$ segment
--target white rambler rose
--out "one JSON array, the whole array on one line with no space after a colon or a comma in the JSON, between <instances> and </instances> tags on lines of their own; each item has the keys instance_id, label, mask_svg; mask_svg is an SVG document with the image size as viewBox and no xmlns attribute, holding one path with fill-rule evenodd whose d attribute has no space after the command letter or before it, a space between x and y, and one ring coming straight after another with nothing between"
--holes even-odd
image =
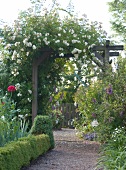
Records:
<instances>
[{"instance_id":1,"label":"white rambler rose","mask_svg":"<svg viewBox=\"0 0 126 170\"><path fill-rule=\"evenodd\" d=\"M59 34L58 32L58 36L61 36L60 32Z\"/></svg>"},{"instance_id":2,"label":"white rambler rose","mask_svg":"<svg viewBox=\"0 0 126 170\"><path fill-rule=\"evenodd\" d=\"M17 94L18 98L19 97L23 95L20 93Z\"/></svg>"},{"instance_id":3,"label":"white rambler rose","mask_svg":"<svg viewBox=\"0 0 126 170\"><path fill-rule=\"evenodd\" d=\"M56 40L55 43L60 43L60 40Z\"/></svg>"},{"instance_id":4,"label":"white rambler rose","mask_svg":"<svg viewBox=\"0 0 126 170\"><path fill-rule=\"evenodd\" d=\"M25 44L27 45L25 46L32 47L32 43L30 42L29 42Z\"/></svg>"},{"instance_id":5,"label":"white rambler rose","mask_svg":"<svg viewBox=\"0 0 126 170\"><path fill-rule=\"evenodd\" d=\"M29 52L28 53L27 51L26 56L29 56Z\"/></svg>"},{"instance_id":6,"label":"white rambler rose","mask_svg":"<svg viewBox=\"0 0 126 170\"><path fill-rule=\"evenodd\" d=\"M29 98L26 99L30 102L31 102L31 99Z\"/></svg>"},{"instance_id":7,"label":"white rambler rose","mask_svg":"<svg viewBox=\"0 0 126 170\"><path fill-rule=\"evenodd\" d=\"M17 54L17 53L14 49L13 54L15 57Z\"/></svg>"},{"instance_id":8,"label":"white rambler rose","mask_svg":"<svg viewBox=\"0 0 126 170\"><path fill-rule=\"evenodd\" d=\"M17 54L17 58L20 58L20 54L18 52Z\"/></svg>"},{"instance_id":9,"label":"white rambler rose","mask_svg":"<svg viewBox=\"0 0 126 170\"><path fill-rule=\"evenodd\" d=\"M85 46L89 45L87 44L89 43L85 42Z\"/></svg>"},{"instance_id":10,"label":"white rambler rose","mask_svg":"<svg viewBox=\"0 0 126 170\"><path fill-rule=\"evenodd\" d=\"M16 56L12 55L12 60L16 60Z\"/></svg>"},{"instance_id":11,"label":"white rambler rose","mask_svg":"<svg viewBox=\"0 0 126 170\"><path fill-rule=\"evenodd\" d=\"M73 34L73 37L77 37L77 34Z\"/></svg>"},{"instance_id":12,"label":"white rambler rose","mask_svg":"<svg viewBox=\"0 0 126 170\"><path fill-rule=\"evenodd\" d=\"M83 51L76 48L74 48L74 50L70 53L74 54L77 53L79 54Z\"/></svg>"},{"instance_id":13,"label":"white rambler rose","mask_svg":"<svg viewBox=\"0 0 126 170\"><path fill-rule=\"evenodd\" d=\"M20 64L21 64L21 60L19 59L17 59L17 63Z\"/></svg>"},{"instance_id":14,"label":"white rambler rose","mask_svg":"<svg viewBox=\"0 0 126 170\"><path fill-rule=\"evenodd\" d=\"M23 41L24 45L26 45L28 41L28 38L25 38Z\"/></svg>"},{"instance_id":15,"label":"white rambler rose","mask_svg":"<svg viewBox=\"0 0 126 170\"><path fill-rule=\"evenodd\" d=\"M48 45L51 43L49 41L45 41L45 44Z\"/></svg>"},{"instance_id":16,"label":"white rambler rose","mask_svg":"<svg viewBox=\"0 0 126 170\"><path fill-rule=\"evenodd\" d=\"M20 45L20 42L16 42L15 45L16 46Z\"/></svg>"},{"instance_id":17,"label":"white rambler rose","mask_svg":"<svg viewBox=\"0 0 126 170\"><path fill-rule=\"evenodd\" d=\"M13 36L10 38L14 41L16 37L17 36Z\"/></svg>"},{"instance_id":18,"label":"white rambler rose","mask_svg":"<svg viewBox=\"0 0 126 170\"><path fill-rule=\"evenodd\" d=\"M71 51L72 54L77 53L77 48L74 48L72 52Z\"/></svg>"},{"instance_id":19,"label":"white rambler rose","mask_svg":"<svg viewBox=\"0 0 126 170\"><path fill-rule=\"evenodd\" d=\"M74 77L74 81L77 81L77 79L78 78Z\"/></svg>"},{"instance_id":20,"label":"white rambler rose","mask_svg":"<svg viewBox=\"0 0 126 170\"><path fill-rule=\"evenodd\" d=\"M59 27L59 31L63 30L61 29L63 28Z\"/></svg>"},{"instance_id":21,"label":"white rambler rose","mask_svg":"<svg viewBox=\"0 0 126 170\"><path fill-rule=\"evenodd\" d=\"M11 44L7 44L5 47L5 49L9 49L11 46Z\"/></svg>"},{"instance_id":22,"label":"white rambler rose","mask_svg":"<svg viewBox=\"0 0 126 170\"><path fill-rule=\"evenodd\" d=\"M35 45L32 46L32 47L34 51L37 47Z\"/></svg>"},{"instance_id":23,"label":"white rambler rose","mask_svg":"<svg viewBox=\"0 0 126 170\"><path fill-rule=\"evenodd\" d=\"M69 42L68 44L67 40L63 40L63 43L68 46L69 46Z\"/></svg>"},{"instance_id":24,"label":"white rambler rose","mask_svg":"<svg viewBox=\"0 0 126 170\"><path fill-rule=\"evenodd\" d=\"M77 59L79 55L78 54L74 54L75 59Z\"/></svg>"},{"instance_id":25,"label":"white rambler rose","mask_svg":"<svg viewBox=\"0 0 126 170\"><path fill-rule=\"evenodd\" d=\"M18 83L16 84L15 85L17 91L19 89L21 85Z\"/></svg>"},{"instance_id":26,"label":"white rambler rose","mask_svg":"<svg viewBox=\"0 0 126 170\"><path fill-rule=\"evenodd\" d=\"M92 36L88 35L88 39L91 39L91 37Z\"/></svg>"},{"instance_id":27,"label":"white rambler rose","mask_svg":"<svg viewBox=\"0 0 126 170\"><path fill-rule=\"evenodd\" d=\"M2 118L0 119L5 120L5 116L4 115L0 117Z\"/></svg>"},{"instance_id":28,"label":"white rambler rose","mask_svg":"<svg viewBox=\"0 0 126 170\"><path fill-rule=\"evenodd\" d=\"M49 36L49 33L46 33L45 36Z\"/></svg>"},{"instance_id":29,"label":"white rambler rose","mask_svg":"<svg viewBox=\"0 0 126 170\"><path fill-rule=\"evenodd\" d=\"M75 43L80 43L80 41L78 40L72 40L73 45Z\"/></svg>"},{"instance_id":30,"label":"white rambler rose","mask_svg":"<svg viewBox=\"0 0 126 170\"><path fill-rule=\"evenodd\" d=\"M59 50L59 51L63 51L64 49L60 47Z\"/></svg>"},{"instance_id":31,"label":"white rambler rose","mask_svg":"<svg viewBox=\"0 0 126 170\"><path fill-rule=\"evenodd\" d=\"M78 48L78 51L79 55L82 51L83 50L79 50Z\"/></svg>"},{"instance_id":32,"label":"white rambler rose","mask_svg":"<svg viewBox=\"0 0 126 170\"><path fill-rule=\"evenodd\" d=\"M29 93L32 94L32 90L28 90Z\"/></svg>"},{"instance_id":33,"label":"white rambler rose","mask_svg":"<svg viewBox=\"0 0 126 170\"><path fill-rule=\"evenodd\" d=\"M64 54L62 53L60 53L59 56L64 56Z\"/></svg>"},{"instance_id":34,"label":"white rambler rose","mask_svg":"<svg viewBox=\"0 0 126 170\"><path fill-rule=\"evenodd\" d=\"M74 34L74 30L72 28L69 32L72 34Z\"/></svg>"},{"instance_id":35,"label":"white rambler rose","mask_svg":"<svg viewBox=\"0 0 126 170\"><path fill-rule=\"evenodd\" d=\"M66 33L66 30L63 30L63 33Z\"/></svg>"},{"instance_id":36,"label":"white rambler rose","mask_svg":"<svg viewBox=\"0 0 126 170\"><path fill-rule=\"evenodd\" d=\"M41 42L41 39L38 39L38 42Z\"/></svg>"},{"instance_id":37,"label":"white rambler rose","mask_svg":"<svg viewBox=\"0 0 126 170\"><path fill-rule=\"evenodd\" d=\"M50 78L50 75L48 75L47 78Z\"/></svg>"}]
</instances>

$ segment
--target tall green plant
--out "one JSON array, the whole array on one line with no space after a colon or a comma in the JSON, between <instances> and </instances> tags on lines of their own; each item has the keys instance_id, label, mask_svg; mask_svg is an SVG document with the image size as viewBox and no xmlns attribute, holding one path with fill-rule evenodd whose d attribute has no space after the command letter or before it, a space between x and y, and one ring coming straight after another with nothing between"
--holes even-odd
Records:
<instances>
[{"instance_id":1,"label":"tall green plant","mask_svg":"<svg viewBox=\"0 0 126 170\"><path fill-rule=\"evenodd\" d=\"M0 95L0 146L4 146L8 142L16 140L24 136L27 136L28 134L28 123L23 115L19 115L19 109L16 109L16 104L10 97L8 98L7 94L4 96Z\"/></svg>"}]
</instances>

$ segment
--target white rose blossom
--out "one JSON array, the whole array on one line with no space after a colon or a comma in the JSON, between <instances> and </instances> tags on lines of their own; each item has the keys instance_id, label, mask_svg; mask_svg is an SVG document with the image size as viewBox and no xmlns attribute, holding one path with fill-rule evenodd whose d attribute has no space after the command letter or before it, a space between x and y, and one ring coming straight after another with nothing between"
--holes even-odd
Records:
<instances>
[{"instance_id":1,"label":"white rose blossom","mask_svg":"<svg viewBox=\"0 0 126 170\"><path fill-rule=\"evenodd\" d=\"M16 46L20 45L20 42L16 42L15 45Z\"/></svg>"},{"instance_id":2,"label":"white rose blossom","mask_svg":"<svg viewBox=\"0 0 126 170\"><path fill-rule=\"evenodd\" d=\"M64 56L64 54L62 53L60 53L59 56Z\"/></svg>"},{"instance_id":3,"label":"white rose blossom","mask_svg":"<svg viewBox=\"0 0 126 170\"><path fill-rule=\"evenodd\" d=\"M31 99L29 98L26 99L30 102L31 102Z\"/></svg>"},{"instance_id":4,"label":"white rose blossom","mask_svg":"<svg viewBox=\"0 0 126 170\"><path fill-rule=\"evenodd\" d=\"M19 97L23 95L20 93L17 94L18 98Z\"/></svg>"},{"instance_id":5,"label":"white rose blossom","mask_svg":"<svg viewBox=\"0 0 126 170\"><path fill-rule=\"evenodd\" d=\"M28 53L27 51L26 56L29 56L29 52Z\"/></svg>"},{"instance_id":6,"label":"white rose blossom","mask_svg":"<svg viewBox=\"0 0 126 170\"><path fill-rule=\"evenodd\" d=\"M29 93L32 94L32 90L28 90Z\"/></svg>"},{"instance_id":7,"label":"white rose blossom","mask_svg":"<svg viewBox=\"0 0 126 170\"><path fill-rule=\"evenodd\" d=\"M60 43L60 40L56 40L55 43Z\"/></svg>"},{"instance_id":8,"label":"white rose blossom","mask_svg":"<svg viewBox=\"0 0 126 170\"><path fill-rule=\"evenodd\" d=\"M32 46L32 47L34 51L37 47L35 45Z\"/></svg>"},{"instance_id":9,"label":"white rose blossom","mask_svg":"<svg viewBox=\"0 0 126 170\"><path fill-rule=\"evenodd\" d=\"M17 91L19 89L21 85L18 83L16 84L15 85Z\"/></svg>"},{"instance_id":10,"label":"white rose blossom","mask_svg":"<svg viewBox=\"0 0 126 170\"><path fill-rule=\"evenodd\" d=\"M72 40L73 45L75 43L80 43L80 41L78 40Z\"/></svg>"},{"instance_id":11,"label":"white rose blossom","mask_svg":"<svg viewBox=\"0 0 126 170\"><path fill-rule=\"evenodd\" d=\"M21 60L19 59L17 59L17 63L20 64L21 64Z\"/></svg>"}]
</instances>

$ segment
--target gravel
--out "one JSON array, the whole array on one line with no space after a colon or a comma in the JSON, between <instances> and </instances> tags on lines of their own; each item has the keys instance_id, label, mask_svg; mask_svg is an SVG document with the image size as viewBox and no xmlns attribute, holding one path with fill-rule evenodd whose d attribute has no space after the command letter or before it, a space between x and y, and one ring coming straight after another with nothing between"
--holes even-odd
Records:
<instances>
[{"instance_id":1,"label":"gravel","mask_svg":"<svg viewBox=\"0 0 126 170\"><path fill-rule=\"evenodd\" d=\"M77 137L74 129L65 129L64 127L64 129L56 131L54 131L55 147L53 150L49 151L45 154L41 156L39 156L37 160L32 161L30 165L26 167L24 167L20 170L94 170L96 166L98 157L99 146L100 146L98 142L84 140Z\"/></svg>"}]
</instances>

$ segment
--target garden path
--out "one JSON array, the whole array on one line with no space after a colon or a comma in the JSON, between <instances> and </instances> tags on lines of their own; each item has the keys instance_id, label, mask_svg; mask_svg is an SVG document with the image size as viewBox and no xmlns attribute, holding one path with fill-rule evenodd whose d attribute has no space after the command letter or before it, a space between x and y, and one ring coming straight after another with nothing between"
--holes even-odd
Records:
<instances>
[{"instance_id":1,"label":"garden path","mask_svg":"<svg viewBox=\"0 0 126 170\"><path fill-rule=\"evenodd\" d=\"M41 156L36 160L31 162L30 166L22 168L22 170L94 170L97 162L99 147L99 143L92 141L86 141L82 139L80 139L76 136L75 131L74 129L67 129L63 128L62 130L54 131L55 144L56 144L55 148L52 150Z\"/></svg>"}]
</instances>

